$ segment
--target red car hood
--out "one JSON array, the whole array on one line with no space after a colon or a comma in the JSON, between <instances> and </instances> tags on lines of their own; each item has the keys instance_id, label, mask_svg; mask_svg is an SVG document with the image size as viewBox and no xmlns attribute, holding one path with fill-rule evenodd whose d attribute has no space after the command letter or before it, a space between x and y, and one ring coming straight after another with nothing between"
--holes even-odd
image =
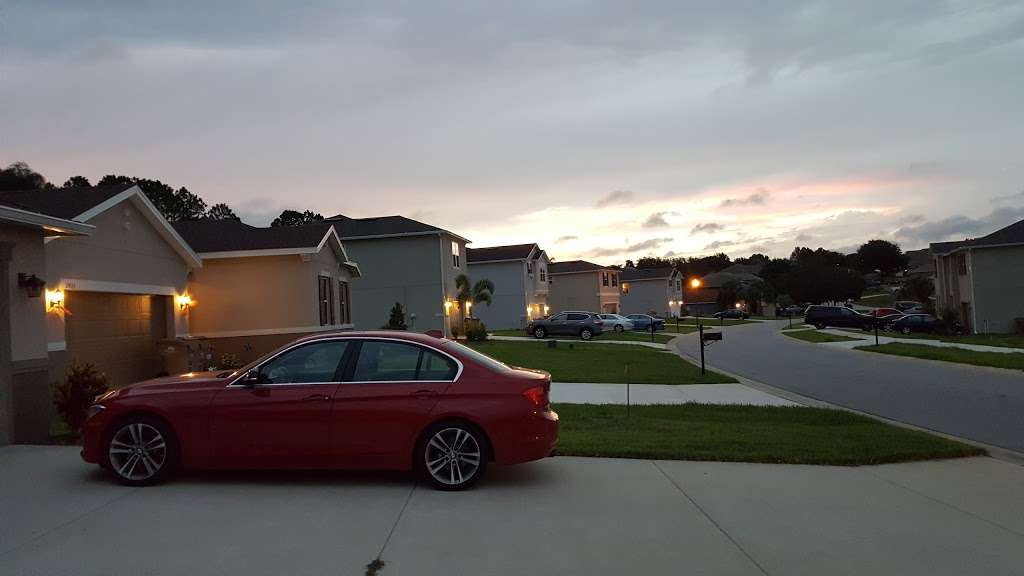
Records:
<instances>
[{"instance_id":1,"label":"red car hood","mask_svg":"<svg viewBox=\"0 0 1024 576\"><path fill-rule=\"evenodd\" d=\"M234 372L230 370L220 370L222 371L199 372L192 372L171 376L156 378L135 383L123 388L119 395L156 393L186 389L217 388L225 386Z\"/></svg>"}]
</instances>

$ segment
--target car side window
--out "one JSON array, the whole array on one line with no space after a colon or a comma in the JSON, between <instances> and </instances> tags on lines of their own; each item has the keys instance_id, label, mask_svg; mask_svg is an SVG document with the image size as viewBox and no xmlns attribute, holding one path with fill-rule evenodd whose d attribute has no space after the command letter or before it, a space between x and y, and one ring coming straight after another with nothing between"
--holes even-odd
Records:
<instances>
[{"instance_id":1,"label":"car side window","mask_svg":"<svg viewBox=\"0 0 1024 576\"><path fill-rule=\"evenodd\" d=\"M333 340L306 344L287 351L260 366L257 377L258 384L326 383L339 381L338 374L339 365L349 344L348 340Z\"/></svg>"},{"instance_id":2,"label":"car side window","mask_svg":"<svg viewBox=\"0 0 1024 576\"><path fill-rule=\"evenodd\" d=\"M566 318L570 321L576 321L585 320L587 317L587 315L581 314L568 314L568 318Z\"/></svg>"},{"instance_id":3,"label":"car side window","mask_svg":"<svg viewBox=\"0 0 1024 576\"><path fill-rule=\"evenodd\" d=\"M550 318L551 321L563 321L566 319L567 315L564 313L560 313Z\"/></svg>"},{"instance_id":4,"label":"car side window","mask_svg":"<svg viewBox=\"0 0 1024 576\"><path fill-rule=\"evenodd\" d=\"M366 340L362 342L352 379L357 382L384 381L415 381L420 363L420 348L416 346L399 342Z\"/></svg>"},{"instance_id":5,"label":"car side window","mask_svg":"<svg viewBox=\"0 0 1024 576\"><path fill-rule=\"evenodd\" d=\"M438 353L427 349L421 349L422 357L420 364L420 369L417 378L418 380L443 381L454 380L457 370L457 365L453 360Z\"/></svg>"}]
</instances>

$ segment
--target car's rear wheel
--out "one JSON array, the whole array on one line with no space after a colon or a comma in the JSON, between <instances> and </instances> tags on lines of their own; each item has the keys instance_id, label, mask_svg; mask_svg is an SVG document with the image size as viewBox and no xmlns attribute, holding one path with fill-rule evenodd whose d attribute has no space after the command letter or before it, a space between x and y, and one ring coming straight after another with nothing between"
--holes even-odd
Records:
<instances>
[{"instance_id":1,"label":"car's rear wheel","mask_svg":"<svg viewBox=\"0 0 1024 576\"><path fill-rule=\"evenodd\" d=\"M585 328L581 330L580 335L581 339L585 341L590 341L593 336L592 332L589 328Z\"/></svg>"},{"instance_id":2,"label":"car's rear wheel","mask_svg":"<svg viewBox=\"0 0 1024 576\"><path fill-rule=\"evenodd\" d=\"M618 325L615 325L614 330L617 332L622 332L624 331L624 327L620 324L616 324Z\"/></svg>"},{"instance_id":3,"label":"car's rear wheel","mask_svg":"<svg viewBox=\"0 0 1024 576\"><path fill-rule=\"evenodd\" d=\"M533 332L533 336L538 339L542 339L545 338L546 334L546 330L542 327L536 327Z\"/></svg>"},{"instance_id":4,"label":"car's rear wheel","mask_svg":"<svg viewBox=\"0 0 1024 576\"><path fill-rule=\"evenodd\" d=\"M901 330L902 333L906 335L910 335L912 332L912 330L908 327L903 327Z\"/></svg>"},{"instance_id":5,"label":"car's rear wheel","mask_svg":"<svg viewBox=\"0 0 1024 576\"><path fill-rule=\"evenodd\" d=\"M826 328L826 324L821 322L816 322L818 323L814 323L814 325L817 329L821 330Z\"/></svg>"},{"instance_id":6,"label":"car's rear wheel","mask_svg":"<svg viewBox=\"0 0 1024 576\"><path fill-rule=\"evenodd\" d=\"M107 468L121 483L133 486L145 486L159 483L167 479L178 457L177 448L172 431L164 422L151 416L138 415L118 423L109 436L107 444Z\"/></svg>"},{"instance_id":7,"label":"car's rear wheel","mask_svg":"<svg viewBox=\"0 0 1024 576\"><path fill-rule=\"evenodd\" d=\"M469 488L483 476L489 459L488 444L482 433L475 426L460 422L440 422L430 427L423 436L417 450L417 467L434 488L441 490L454 491Z\"/></svg>"}]
</instances>

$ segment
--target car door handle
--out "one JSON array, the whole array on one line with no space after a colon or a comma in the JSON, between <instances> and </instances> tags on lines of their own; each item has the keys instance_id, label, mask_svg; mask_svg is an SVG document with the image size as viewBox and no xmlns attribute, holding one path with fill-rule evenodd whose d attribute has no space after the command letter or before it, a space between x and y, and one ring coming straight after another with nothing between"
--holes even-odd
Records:
<instances>
[{"instance_id":1,"label":"car door handle","mask_svg":"<svg viewBox=\"0 0 1024 576\"><path fill-rule=\"evenodd\" d=\"M330 396L323 394L312 394L307 396L302 399L303 402L324 401L330 401Z\"/></svg>"},{"instance_id":2,"label":"car door handle","mask_svg":"<svg viewBox=\"0 0 1024 576\"><path fill-rule=\"evenodd\" d=\"M418 398L430 398L436 396L438 392L431 390L419 390L411 394Z\"/></svg>"}]
</instances>

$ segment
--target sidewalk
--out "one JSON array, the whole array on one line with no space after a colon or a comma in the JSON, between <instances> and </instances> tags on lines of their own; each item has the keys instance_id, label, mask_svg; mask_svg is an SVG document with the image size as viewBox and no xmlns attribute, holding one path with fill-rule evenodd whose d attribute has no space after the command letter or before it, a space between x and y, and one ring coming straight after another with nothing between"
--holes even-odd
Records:
<instances>
[{"instance_id":1,"label":"sidewalk","mask_svg":"<svg viewBox=\"0 0 1024 576\"><path fill-rule=\"evenodd\" d=\"M796 403L740 384L707 384L675 385L635 384L630 386L629 395L630 403L635 405L700 403L705 404L739 404L763 406L800 406ZM626 404L626 384L568 383L557 383L552 383L551 402L597 404Z\"/></svg>"},{"instance_id":2,"label":"sidewalk","mask_svg":"<svg viewBox=\"0 0 1024 576\"><path fill-rule=\"evenodd\" d=\"M575 340L554 340L560 342L559 346L564 346L568 344L585 344L631 345L647 347L660 350L668 350L667 343L658 343L635 341L594 340L587 341L579 339ZM524 342L524 341L544 343L550 339L539 339L525 336L521 337L489 335L489 340L502 341Z\"/></svg>"},{"instance_id":3,"label":"sidewalk","mask_svg":"<svg viewBox=\"0 0 1024 576\"><path fill-rule=\"evenodd\" d=\"M897 343L912 344L951 348L958 348L981 352L1012 353L1024 353L1024 349L1018 348L1001 347L942 341L938 340L884 336L880 332L878 339L879 344ZM822 343L826 345L839 347L852 348L869 344L873 345L875 341L874 332L862 332L858 333L837 329L825 329L820 332L841 336L856 338L860 338L864 340Z\"/></svg>"}]
</instances>

